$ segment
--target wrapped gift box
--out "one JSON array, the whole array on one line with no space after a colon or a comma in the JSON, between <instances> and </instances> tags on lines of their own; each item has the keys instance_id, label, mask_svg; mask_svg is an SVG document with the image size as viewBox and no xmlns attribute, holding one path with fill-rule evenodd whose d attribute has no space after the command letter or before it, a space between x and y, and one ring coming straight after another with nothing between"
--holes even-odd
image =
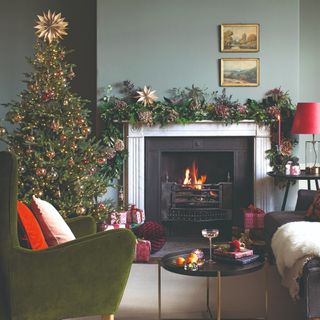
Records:
<instances>
[{"instance_id":1,"label":"wrapped gift box","mask_svg":"<svg viewBox=\"0 0 320 320\"><path fill-rule=\"evenodd\" d=\"M148 262L150 258L151 248L151 242L147 240L144 240L138 239L136 243L135 252L135 256L134 261L137 262Z\"/></svg>"},{"instance_id":2,"label":"wrapped gift box","mask_svg":"<svg viewBox=\"0 0 320 320\"><path fill-rule=\"evenodd\" d=\"M263 229L264 227L264 218L265 212L261 209L257 208L252 205L249 205L248 208L244 209L244 229L255 229L253 228L259 229Z\"/></svg>"},{"instance_id":3,"label":"wrapped gift box","mask_svg":"<svg viewBox=\"0 0 320 320\"><path fill-rule=\"evenodd\" d=\"M109 217L108 222L110 224L126 224L127 222L127 211L123 212L112 212Z\"/></svg>"},{"instance_id":4,"label":"wrapped gift box","mask_svg":"<svg viewBox=\"0 0 320 320\"><path fill-rule=\"evenodd\" d=\"M112 224L104 223L100 223L98 226L98 230L101 231L106 231L116 229L125 228L129 229L131 228L130 224Z\"/></svg>"},{"instance_id":5,"label":"wrapped gift box","mask_svg":"<svg viewBox=\"0 0 320 320\"><path fill-rule=\"evenodd\" d=\"M144 211L135 207L135 205L131 205L127 213L127 223L132 224L140 224L144 223L145 219L145 215Z\"/></svg>"}]
</instances>

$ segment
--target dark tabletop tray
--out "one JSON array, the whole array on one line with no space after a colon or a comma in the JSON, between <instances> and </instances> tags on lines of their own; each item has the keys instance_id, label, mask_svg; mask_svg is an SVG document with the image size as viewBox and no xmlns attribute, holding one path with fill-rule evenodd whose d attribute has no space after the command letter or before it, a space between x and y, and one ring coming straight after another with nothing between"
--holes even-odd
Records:
<instances>
[{"instance_id":1,"label":"dark tabletop tray","mask_svg":"<svg viewBox=\"0 0 320 320\"><path fill-rule=\"evenodd\" d=\"M262 257L254 262L241 266L232 264L225 262L217 261L213 264L206 263L196 271L184 270L183 266L177 266L175 262L176 258L180 256L187 257L191 253L192 249L186 250L174 252L166 255L161 259L161 266L168 271L179 274L193 276L216 277L220 271L221 276L235 276L255 272L263 268L265 262L263 257ZM207 257L209 256L209 249L202 249Z\"/></svg>"}]
</instances>

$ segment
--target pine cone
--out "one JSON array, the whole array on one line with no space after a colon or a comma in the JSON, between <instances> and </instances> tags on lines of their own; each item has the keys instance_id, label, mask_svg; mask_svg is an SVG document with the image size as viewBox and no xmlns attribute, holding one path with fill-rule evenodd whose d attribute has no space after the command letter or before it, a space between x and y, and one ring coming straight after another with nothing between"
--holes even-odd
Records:
<instances>
[{"instance_id":1,"label":"pine cone","mask_svg":"<svg viewBox=\"0 0 320 320\"><path fill-rule=\"evenodd\" d=\"M293 150L293 146L290 140L283 140L280 147L280 153L284 156L289 156L291 155Z\"/></svg>"},{"instance_id":2,"label":"pine cone","mask_svg":"<svg viewBox=\"0 0 320 320\"><path fill-rule=\"evenodd\" d=\"M125 110L128 106L126 102L121 100L117 100L119 99L115 100L115 109L119 110L117 111Z\"/></svg>"},{"instance_id":3,"label":"pine cone","mask_svg":"<svg viewBox=\"0 0 320 320\"><path fill-rule=\"evenodd\" d=\"M179 115L178 112L177 112L174 110L170 110L167 118L168 123L175 122Z\"/></svg>"},{"instance_id":4,"label":"pine cone","mask_svg":"<svg viewBox=\"0 0 320 320\"><path fill-rule=\"evenodd\" d=\"M124 143L121 139L117 139L115 142L114 147L115 151L123 151L125 147Z\"/></svg>"},{"instance_id":5,"label":"pine cone","mask_svg":"<svg viewBox=\"0 0 320 320\"><path fill-rule=\"evenodd\" d=\"M139 119L142 123L147 125L148 126L152 126L153 124L153 119L151 111L141 111L143 112L139 112L138 115Z\"/></svg>"},{"instance_id":6,"label":"pine cone","mask_svg":"<svg viewBox=\"0 0 320 320\"><path fill-rule=\"evenodd\" d=\"M198 102L194 100L193 99L189 106L190 110L195 111L199 110L200 108L201 110L201 104Z\"/></svg>"}]
</instances>

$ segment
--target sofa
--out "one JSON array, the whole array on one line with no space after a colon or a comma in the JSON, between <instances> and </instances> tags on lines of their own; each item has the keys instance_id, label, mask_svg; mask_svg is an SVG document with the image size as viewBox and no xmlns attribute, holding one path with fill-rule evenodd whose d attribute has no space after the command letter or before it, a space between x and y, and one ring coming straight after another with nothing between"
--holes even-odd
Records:
<instances>
[{"instance_id":1,"label":"sofa","mask_svg":"<svg viewBox=\"0 0 320 320\"><path fill-rule=\"evenodd\" d=\"M300 302L303 310L304 319L320 318L320 258L314 258L304 265L303 274L300 280L300 294L301 300ZM272 236L280 226L287 223L297 221L304 221L307 208L309 207L313 200L316 191L308 190L299 190L296 206L294 211L286 211L270 212L265 215L265 237L268 255L270 263L275 263L271 246Z\"/></svg>"}]
</instances>

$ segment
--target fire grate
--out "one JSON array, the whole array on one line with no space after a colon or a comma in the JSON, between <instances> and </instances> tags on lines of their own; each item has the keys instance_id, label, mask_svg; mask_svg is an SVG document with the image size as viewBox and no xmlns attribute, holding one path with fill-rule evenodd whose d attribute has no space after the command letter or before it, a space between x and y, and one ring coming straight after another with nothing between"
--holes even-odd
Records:
<instances>
[{"instance_id":1,"label":"fire grate","mask_svg":"<svg viewBox=\"0 0 320 320\"><path fill-rule=\"evenodd\" d=\"M232 220L232 183L228 182L222 182L217 184L187 185L167 182L162 184L162 218L164 221L189 222L207 222L219 220Z\"/></svg>"}]
</instances>

